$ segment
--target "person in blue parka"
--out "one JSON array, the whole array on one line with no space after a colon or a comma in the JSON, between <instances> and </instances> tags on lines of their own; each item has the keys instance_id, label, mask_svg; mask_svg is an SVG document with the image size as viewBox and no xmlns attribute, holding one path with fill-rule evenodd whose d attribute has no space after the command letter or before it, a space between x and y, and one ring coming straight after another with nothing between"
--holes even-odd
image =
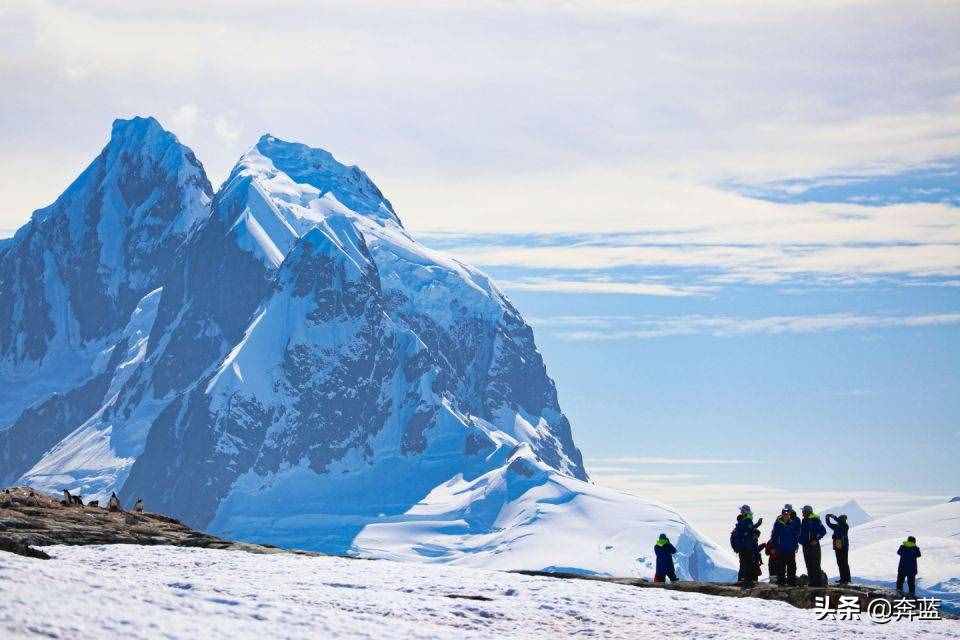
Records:
<instances>
[{"instance_id":1,"label":"person in blue parka","mask_svg":"<svg viewBox=\"0 0 960 640\"><path fill-rule=\"evenodd\" d=\"M825 576L821 564L821 551L820 540L825 536L827 532L819 517L810 505L805 505L802 509L802 521L799 538L807 571L808 581L809 586L826 586Z\"/></svg>"},{"instance_id":2,"label":"person in blue parka","mask_svg":"<svg viewBox=\"0 0 960 640\"><path fill-rule=\"evenodd\" d=\"M898 592L902 594L903 590L904 580L906 579L909 589L909 595L914 598L916 589L916 577L918 570L918 558L922 556L914 536L909 536L901 545L897 552L900 557L899 562L896 586Z\"/></svg>"},{"instance_id":3,"label":"person in blue parka","mask_svg":"<svg viewBox=\"0 0 960 640\"><path fill-rule=\"evenodd\" d=\"M656 557L656 565L655 569L654 582L659 583L664 583L667 577L672 582L676 582L678 579L675 572L673 557L677 550L669 540L666 534L661 533L656 541L654 549Z\"/></svg>"},{"instance_id":4,"label":"person in blue parka","mask_svg":"<svg viewBox=\"0 0 960 640\"><path fill-rule=\"evenodd\" d=\"M796 553L799 546L799 542L801 525L791 504L785 504L780 516L775 520L770 540L774 547L778 559L776 580L778 585L796 585Z\"/></svg>"}]
</instances>

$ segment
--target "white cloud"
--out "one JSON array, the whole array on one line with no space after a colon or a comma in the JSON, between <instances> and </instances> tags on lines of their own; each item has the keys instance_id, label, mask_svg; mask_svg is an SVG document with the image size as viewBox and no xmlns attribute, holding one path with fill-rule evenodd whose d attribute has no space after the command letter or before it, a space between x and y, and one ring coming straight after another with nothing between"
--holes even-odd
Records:
<instances>
[{"instance_id":1,"label":"white cloud","mask_svg":"<svg viewBox=\"0 0 960 640\"><path fill-rule=\"evenodd\" d=\"M721 337L755 334L801 334L848 330L865 330L960 325L960 313L937 314L896 316L842 314L779 316L752 318L696 315L669 317L641 316L561 316L549 318L536 318L531 321L539 329L548 331L568 340L585 341L635 340L694 335L709 335Z\"/></svg>"},{"instance_id":2,"label":"white cloud","mask_svg":"<svg viewBox=\"0 0 960 640\"><path fill-rule=\"evenodd\" d=\"M678 287L655 282L622 282L598 279L525 278L523 279L498 281L498 286L504 290L564 293L618 294L625 295L657 296L670 297L683 297L703 294L707 289L703 287Z\"/></svg>"},{"instance_id":3,"label":"white cloud","mask_svg":"<svg viewBox=\"0 0 960 640\"><path fill-rule=\"evenodd\" d=\"M169 117L168 122L168 126L179 135L187 138L192 137L195 131L197 124L200 119L200 111L198 106L194 104L184 104L177 108Z\"/></svg>"},{"instance_id":4,"label":"white cloud","mask_svg":"<svg viewBox=\"0 0 960 640\"><path fill-rule=\"evenodd\" d=\"M587 463L591 468L595 465L682 465L751 464L757 461L741 459L699 458L663 457L628 456L626 457L612 457L588 459Z\"/></svg>"},{"instance_id":5,"label":"white cloud","mask_svg":"<svg viewBox=\"0 0 960 640\"><path fill-rule=\"evenodd\" d=\"M584 273L551 279L553 289L597 291L576 282L601 280L596 272L633 267L658 270L685 269L697 272L696 283L677 278L658 284L675 292L733 282L774 283L795 279L860 280L889 275L916 277L960 276L960 209L943 203L901 203L882 206L813 203L791 204L763 201L713 187L693 185L643 174L640 168L620 170L595 169L562 175L509 177L498 181L477 180L462 184L405 185L407 198L428 203L403 219L415 230L455 235L481 234L448 250L471 264L490 267L517 267L546 270L580 270ZM640 278L628 283L618 276L619 287L644 286L650 281ZM511 238L482 236L492 230Z\"/></svg>"},{"instance_id":6,"label":"white cloud","mask_svg":"<svg viewBox=\"0 0 960 640\"><path fill-rule=\"evenodd\" d=\"M91 157L114 116L138 113L172 114L188 100L204 114L231 114L219 127L199 127L189 141L217 182L262 131L327 147L368 170L416 228L437 228L441 221L497 233L504 217L485 219L488 209L532 173L541 186L515 202L506 227L554 228L550 214L557 203L581 204L579 224L621 230L636 213L668 222L679 212L645 198L648 214L630 206L647 178L670 178L681 189L728 178L740 181L815 175L841 170L886 171L956 154L960 148L960 50L954 46L960 15L956 3L881 3L865 11L857 3L708 3L686 8L668 2L468 3L420 2L415 8L392 2L318 3L287 1L266 14L253 3L138 3L130 8L111 2L61 3L38 1L17 5L0 13L0 81L6 90L0 109L1 160L30 172L57 172L57 176L28 189L16 186L16 175L0 176L0 189L7 201L2 224L20 224L34 208L53 199L67 178L32 151L38 149L55 158ZM723 219L722 201L705 208L692 206L690 213ZM593 171L621 172L621 180L593 183ZM730 232L752 233L734 219Z\"/></svg>"},{"instance_id":7,"label":"white cloud","mask_svg":"<svg viewBox=\"0 0 960 640\"><path fill-rule=\"evenodd\" d=\"M221 115L214 118L213 122L214 130L219 137L225 141L230 142L234 142L238 140L240 133L240 128L225 116Z\"/></svg>"}]
</instances>

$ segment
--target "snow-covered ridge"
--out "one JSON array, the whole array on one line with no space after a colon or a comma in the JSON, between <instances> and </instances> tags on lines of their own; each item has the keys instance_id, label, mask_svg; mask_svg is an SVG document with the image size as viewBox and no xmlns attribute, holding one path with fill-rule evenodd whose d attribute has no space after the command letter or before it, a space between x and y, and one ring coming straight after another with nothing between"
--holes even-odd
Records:
<instances>
[{"instance_id":1,"label":"snow-covered ridge","mask_svg":"<svg viewBox=\"0 0 960 640\"><path fill-rule=\"evenodd\" d=\"M5 268L0 295L15 296L15 309L64 309L46 351L33 354L34 369L17 369L31 393L14 397L13 426L0 435L0 474L54 491L64 487L101 499L116 489L126 501L135 497L192 525L238 538L332 552L471 565L645 575L651 571L650 548L658 532L668 532L678 544L681 575L729 578L731 560L669 508L592 485L529 325L489 278L455 259L422 247L404 229L391 204L361 169L339 163L329 152L265 136L241 158L218 193L211 195L200 163L151 117L116 122L111 141L87 171L0 256ZM36 271L31 237L62 220L72 228L66 244L42 243L46 263L73 252L73 238L85 238L96 267L85 279L61 281L58 270ZM63 396L33 386L63 335L82 366L58 380ZM0 305L0 336L17 334L25 314L4 315ZM84 315L86 298L100 301L110 314ZM0 383L13 375L0 368Z\"/></svg>"}]
</instances>

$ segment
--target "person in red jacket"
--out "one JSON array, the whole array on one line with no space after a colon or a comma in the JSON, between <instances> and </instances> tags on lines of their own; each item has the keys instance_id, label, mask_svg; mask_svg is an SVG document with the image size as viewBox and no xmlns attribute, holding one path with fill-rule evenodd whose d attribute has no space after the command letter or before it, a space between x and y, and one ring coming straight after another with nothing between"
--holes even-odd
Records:
<instances>
[{"instance_id":1,"label":"person in red jacket","mask_svg":"<svg viewBox=\"0 0 960 640\"><path fill-rule=\"evenodd\" d=\"M782 558L779 556L773 537L764 544L764 552L768 558L768 571L771 583L776 582L778 576L781 572Z\"/></svg>"}]
</instances>

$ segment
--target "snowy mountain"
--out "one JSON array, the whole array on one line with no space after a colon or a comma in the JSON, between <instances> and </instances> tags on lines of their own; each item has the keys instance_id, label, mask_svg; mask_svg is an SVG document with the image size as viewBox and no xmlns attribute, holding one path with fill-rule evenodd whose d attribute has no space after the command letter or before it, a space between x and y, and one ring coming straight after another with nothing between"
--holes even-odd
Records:
<instances>
[{"instance_id":1,"label":"snowy mountain","mask_svg":"<svg viewBox=\"0 0 960 640\"><path fill-rule=\"evenodd\" d=\"M863 509L854 498L840 505L820 510L820 514L825 518L826 514L841 515L847 515L847 523L851 528L871 521L873 517Z\"/></svg>"},{"instance_id":2,"label":"snowy mountain","mask_svg":"<svg viewBox=\"0 0 960 640\"><path fill-rule=\"evenodd\" d=\"M897 548L909 535L915 536L922 553L919 563L918 592L942 598L956 608L960 607L960 502L950 502L873 520L850 529L850 568L854 580L886 585L895 583L898 564ZM823 550L824 569L832 576L838 575L835 558L827 538Z\"/></svg>"},{"instance_id":3,"label":"snowy mountain","mask_svg":"<svg viewBox=\"0 0 960 640\"><path fill-rule=\"evenodd\" d=\"M0 244L0 482L8 484L27 471L49 449L91 416L107 400L111 382L131 345L121 334L144 296L158 287L167 278L180 246L192 229L208 217L212 187L194 154L150 118L115 122L108 146L53 204L34 213L31 220L11 238Z\"/></svg>"},{"instance_id":4,"label":"snowy mountain","mask_svg":"<svg viewBox=\"0 0 960 640\"><path fill-rule=\"evenodd\" d=\"M668 508L591 485L529 325L493 283L479 271L418 244L406 231L391 204L362 170L338 163L329 152L265 136L243 156L215 196L193 154L151 118L116 122L107 148L53 206L40 212L1 249L0 300L11 300L0 317L0 392L9 394L0 421L0 477L51 491L67 488L101 499L116 489L126 501L141 495L150 507L227 536L339 553L516 568L556 567L607 573L649 573L651 544L660 530L671 533L681 552L680 572L686 576L728 577L731 560Z\"/></svg>"}]
</instances>

